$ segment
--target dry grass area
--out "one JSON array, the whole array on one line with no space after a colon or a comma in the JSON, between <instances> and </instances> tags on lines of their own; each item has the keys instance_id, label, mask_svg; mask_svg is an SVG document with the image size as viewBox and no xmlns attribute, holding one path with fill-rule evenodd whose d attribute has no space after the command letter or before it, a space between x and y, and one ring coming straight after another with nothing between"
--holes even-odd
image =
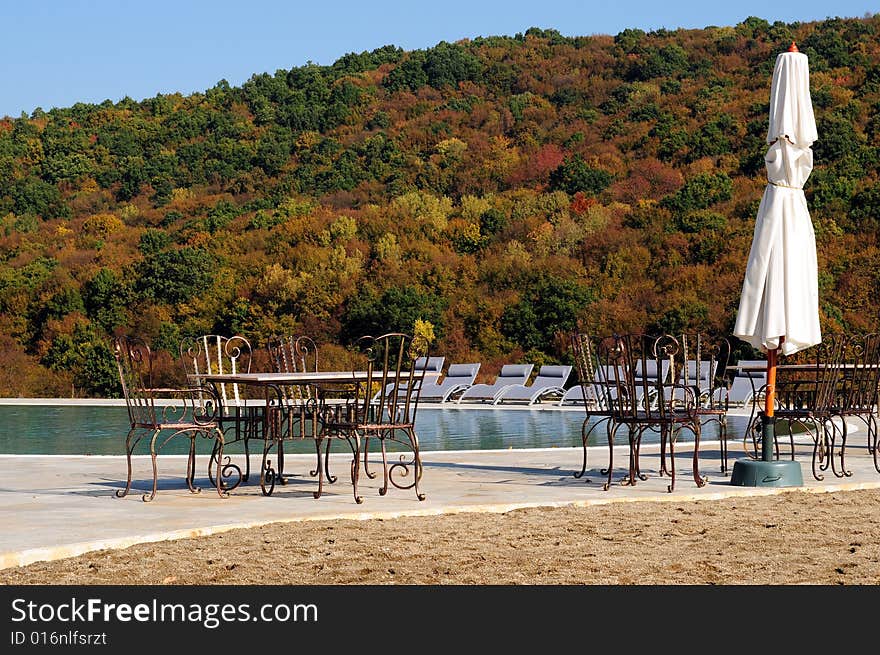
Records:
<instances>
[{"instance_id":1,"label":"dry grass area","mask_svg":"<svg viewBox=\"0 0 880 655\"><path fill-rule=\"evenodd\" d=\"M291 584L295 585L422 584L482 585L533 584L575 585L692 584L699 585L776 584L871 585L880 584L880 489L829 493L790 492L771 496L706 501L620 503L584 508L532 508L500 514L474 513L364 521L344 520L271 524L256 529L232 531L208 537L146 544L0 571L0 584L115 584L136 585Z\"/></svg>"}]
</instances>

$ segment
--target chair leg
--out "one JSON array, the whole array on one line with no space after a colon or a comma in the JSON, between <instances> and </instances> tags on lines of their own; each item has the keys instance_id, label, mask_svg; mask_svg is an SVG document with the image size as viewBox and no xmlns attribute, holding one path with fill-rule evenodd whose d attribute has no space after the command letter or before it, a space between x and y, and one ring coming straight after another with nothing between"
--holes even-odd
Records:
<instances>
[{"instance_id":1,"label":"chair leg","mask_svg":"<svg viewBox=\"0 0 880 655\"><path fill-rule=\"evenodd\" d=\"M826 439L827 426L823 424L820 435L818 428L815 439L811 465L813 476L817 481L821 481L825 478L819 471L825 469L822 465L824 442Z\"/></svg>"},{"instance_id":2,"label":"chair leg","mask_svg":"<svg viewBox=\"0 0 880 655\"><path fill-rule=\"evenodd\" d=\"M417 436L414 431L415 430L409 429L409 434L411 442L414 446L414 465L415 469L414 473L415 477L414 484L414 489L418 500L421 501L425 500L426 495L419 490L419 485L422 475L422 464L420 454L420 449Z\"/></svg>"},{"instance_id":3,"label":"chair leg","mask_svg":"<svg viewBox=\"0 0 880 655\"><path fill-rule=\"evenodd\" d=\"M587 443L589 432L587 428L589 421L589 417L587 417L582 424L582 440L583 452L582 467L580 471L573 474L574 478L580 478L585 475L587 464Z\"/></svg>"},{"instance_id":4,"label":"chair leg","mask_svg":"<svg viewBox=\"0 0 880 655\"><path fill-rule=\"evenodd\" d=\"M250 473L250 456L249 443L251 439L255 437L255 422L251 420L245 430L245 436L243 445L244 449L245 463L245 470L242 476L242 482L246 483L248 481Z\"/></svg>"},{"instance_id":5,"label":"chair leg","mask_svg":"<svg viewBox=\"0 0 880 655\"><path fill-rule=\"evenodd\" d=\"M693 466L693 476L697 487L702 487L707 483L708 478L700 475L699 468L699 449L701 437L701 425L698 420L692 428L694 432L694 443Z\"/></svg>"},{"instance_id":6,"label":"chair leg","mask_svg":"<svg viewBox=\"0 0 880 655\"><path fill-rule=\"evenodd\" d=\"M330 455L332 439L328 439L325 451L324 461L325 473L326 478L331 484L336 482L337 478L336 476L331 475L329 467Z\"/></svg>"},{"instance_id":7,"label":"chair leg","mask_svg":"<svg viewBox=\"0 0 880 655\"><path fill-rule=\"evenodd\" d=\"M727 475L729 471L728 460L727 425L726 416L722 415L719 421L719 438L721 458L721 473Z\"/></svg>"},{"instance_id":8,"label":"chair leg","mask_svg":"<svg viewBox=\"0 0 880 655\"><path fill-rule=\"evenodd\" d=\"M155 430L151 436L150 443L150 451L152 467L152 488L150 493L143 493L142 498L143 502L150 502L155 498L157 491L157 482L158 478L157 461L156 441L160 430Z\"/></svg>"},{"instance_id":9,"label":"chair leg","mask_svg":"<svg viewBox=\"0 0 880 655\"><path fill-rule=\"evenodd\" d=\"M611 424L608 428L609 459L606 481L603 486L603 490L608 491L611 485L613 469L613 465L614 439L619 425L615 424Z\"/></svg>"},{"instance_id":10,"label":"chair leg","mask_svg":"<svg viewBox=\"0 0 880 655\"><path fill-rule=\"evenodd\" d=\"M875 468L879 474L880 472L880 453L880 443L878 443L878 426L877 422L873 415L869 415L869 419L873 428L869 428L869 439L872 439L871 435L873 432L873 439L872 441L873 447L872 451Z\"/></svg>"},{"instance_id":11,"label":"chair leg","mask_svg":"<svg viewBox=\"0 0 880 655\"><path fill-rule=\"evenodd\" d=\"M218 474L216 480L216 487L218 494L221 498L225 498L229 496L229 494L222 482L222 473L218 467ZM215 438L219 440L218 459L218 463L222 461L223 451L223 433L217 428Z\"/></svg>"},{"instance_id":12,"label":"chair leg","mask_svg":"<svg viewBox=\"0 0 880 655\"><path fill-rule=\"evenodd\" d=\"M644 433L647 428L643 428L638 431L635 443L634 456L634 469L637 479L644 481L647 479L647 475L641 473L640 466L640 453L641 443Z\"/></svg>"},{"instance_id":13,"label":"chair leg","mask_svg":"<svg viewBox=\"0 0 880 655\"><path fill-rule=\"evenodd\" d=\"M137 429L131 429L126 436L126 449L127 471L127 477L125 489L117 489L115 492L115 496L121 498L126 496L130 491L132 479L132 464L131 459L133 450L139 439L132 442L133 436L137 433Z\"/></svg>"},{"instance_id":14,"label":"chair leg","mask_svg":"<svg viewBox=\"0 0 880 655\"><path fill-rule=\"evenodd\" d=\"M360 464L361 440L360 435L356 433L353 437L354 442L353 455L351 466L351 479L353 487L353 491L355 502L359 504L363 503L363 498L358 495L358 483Z\"/></svg>"},{"instance_id":15,"label":"chair leg","mask_svg":"<svg viewBox=\"0 0 880 655\"><path fill-rule=\"evenodd\" d=\"M322 493L323 487L324 472L321 461L322 457L321 449L322 441L322 437L316 437L315 441L317 458L316 469L312 474L317 473L318 479L318 488L316 492L313 492L313 497L316 499L320 498Z\"/></svg>"},{"instance_id":16,"label":"chair leg","mask_svg":"<svg viewBox=\"0 0 880 655\"><path fill-rule=\"evenodd\" d=\"M840 469L839 473L834 467L834 472L837 477L848 477L852 476L852 471L847 471L845 464L845 450L848 433L848 429L845 417L841 417L841 422L842 424L840 434L839 456L840 462ZM835 430L835 438L836 436L836 428Z\"/></svg>"},{"instance_id":17,"label":"chair leg","mask_svg":"<svg viewBox=\"0 0 880 655\"><path fill-rule=\"evenodd\" d=\"M262 495L270 496L274 490L276 479L276 473L271 461L268 457L274 443L271 439L264 438L263 449L260 472L260 483Z\"/></svg>"},{"instance_id":18,"label":"chair leg","mask_svg":"<svg viewBox=\"0 0 880 655\"><path fill-rule=\"evenodd\" d=\"M187 472L186 479L187 485L191 493L196 494L200 493L201 489L195 486L194 481L195 477L196 459L196 442L197 434L191 434L189 438L189 451L187 461Z\"/></svg>"},{"instance_id":19,"label":"chair leg","mask_svg":"<svg viewBox=\"0 0 880 655\"><path fill-rule=\"evenodd\" d=\"M383 435L379 438L380 444L382 461L383 475L383 484L379 489L379 495L383 496L386 495L388 488L388 468L386 444L386 440Z\"/></svg>"},{"instance_id":20,"label":"chair leg","mask_svg":"<svg viewBox=\"0 0 880 655\"><path fill-rule=\"evenodd\" d=\"M661 427L660 446L660 461L659 474L661 477L665 474L669 473L666 466L666 432L665 428Z\"/></svg>"},{"instance_id":21,"label":"chair leg","mask_svg":"<svg viewBox=\"0 0 880 655\"><path fill-rule=\"evenodd\" d=\"M677 432L673 430L670 435L669 444L670 478L670 483L667 488L668 493L674 492L675 482L675 455L674 451Z\"/></svg>"},{"instance_id":22,"label":"chair leg","mask_svg":"<svg viewBox=\"0 0 880 655\"><path fill-rule=\"evenodd\" d=\"M364 471L369 479L373 479L376 477L376 473L369 471L368 455L369 441L369 437L365 437L363 445L363 457Z\"/></svg>"}]
</instances>

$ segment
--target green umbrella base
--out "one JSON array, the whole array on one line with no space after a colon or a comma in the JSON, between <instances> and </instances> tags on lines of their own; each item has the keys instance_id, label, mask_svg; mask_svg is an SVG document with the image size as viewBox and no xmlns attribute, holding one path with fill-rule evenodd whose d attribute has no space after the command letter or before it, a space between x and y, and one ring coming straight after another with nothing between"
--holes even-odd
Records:
<instances>
[{"instance_id":1,"label":"green umbrella base","mask_svg":"<svg viewBox=\"0 0 880 655\"><path fill-rule=\"evenodd\" d=\"M803 486L803 480L800 462L788 460L775 460L771 461L740 459L735 462L730 480L730 485L737 486L764 487L780 487Z\"/></svg>"}]
</instances>

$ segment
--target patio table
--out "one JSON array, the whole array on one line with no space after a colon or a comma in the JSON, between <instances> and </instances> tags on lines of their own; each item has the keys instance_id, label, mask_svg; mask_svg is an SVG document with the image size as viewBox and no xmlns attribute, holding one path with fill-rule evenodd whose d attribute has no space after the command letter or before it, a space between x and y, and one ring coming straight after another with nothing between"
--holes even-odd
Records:
<instances>
[{"instance_id":1,"label":"patio table","mask_svg":"<svg viewBox=\"0 0 880 655\"><path fill-rule=\"evenodd\" d=\"M310 385L321 388L324 393L371 380L376 381L377 377L375 370L372 375L366 370L350 371L322 371L204 374L187 376L215 386L236 383L261 389L265 410L263 414L262 430L264 446L260 475L261 489L264 495L271 495L276 481L283 485L287 483L284 474L284 435L282 411L298 412L301 423L302 437L306 438L305 420L311 421L312 437L318 437L322 422L318 418L318 405L313 401L305 401L293 404L285 403L285 395L281 389L286 386ZM266 455L274 448L277 454L277 472L272 466ZM425 372L424 377L436 377L439 373ZM388 374L384 380L393 382L395 376ZM314 497L320 497L320 487ZM292 419L288 424L288 431L292 426ZM320 454L317 466L321 467Z\"/></svg>"}]
</instances>

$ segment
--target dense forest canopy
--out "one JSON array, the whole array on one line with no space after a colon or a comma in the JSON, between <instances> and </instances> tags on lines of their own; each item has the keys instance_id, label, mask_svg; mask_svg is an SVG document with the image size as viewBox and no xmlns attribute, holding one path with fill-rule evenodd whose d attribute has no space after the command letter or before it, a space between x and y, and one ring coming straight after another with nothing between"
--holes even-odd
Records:
<instances>
[{"instance_id":1,"label":"dense forest canopy","mask_svg":"<svg viewBox=\"0 0 880 655\"><path fill-rule=\"evenodd\" d=\"M879 327L877 236L880 210L880 16L788 24L751 17L736 26L653 32L629 29L614 36L566 37L554 30L530 29L521 35L478 38L409 52L392 46L346 55L330 66L309 65L254 75L239 88L222 81L203 93L71 106L0 121L0 396L115 395L118 389L106 338L119 331L143 336L166 355L169 378L181 337L209 333L246 335L258 351L273 333L308 333L320 342L328 366L355 337L393 328L411 332L417 318L435 334L433 350L451 361L481 361L488 375L507 362L566 361L564 333L579 324L597 332L701 330L729 335L733 325L758 203L763 192L770 77L776 56L794 40L810 60L812 97L818 124L814 171L805 189L818 244L822 331L868 331Z\"/></svg>"}]
</instances>

